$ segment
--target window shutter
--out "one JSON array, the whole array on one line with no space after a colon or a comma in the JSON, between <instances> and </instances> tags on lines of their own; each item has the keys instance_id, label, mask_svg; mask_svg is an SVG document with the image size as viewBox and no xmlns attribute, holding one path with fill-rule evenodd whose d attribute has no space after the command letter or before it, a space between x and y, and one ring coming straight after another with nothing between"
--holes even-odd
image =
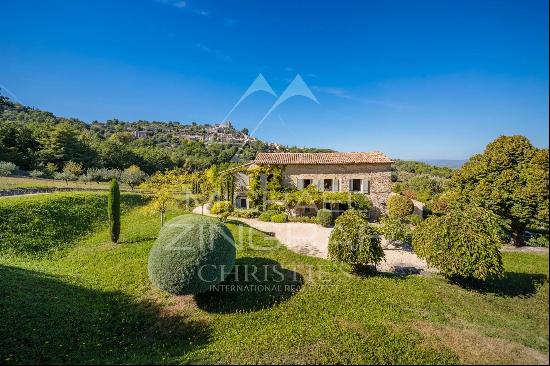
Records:
<instances>
[{"instance_id":1,"label":"window shutter","mask_svg":"<svg viewBox=\"0 0 550 366\"><path fill-rule=\"evenodd\" d=\"M298 189L302 189L304 188L303 185L304 181L303 183L303 179L298 179L297 182L297 187Z\"/></svg>"},{"instance_id":2,"label":"window shutter","mask_svg":"<svg viewBox=\"0 0 550 366\"><path fill-rule=\"evenodd\" d=\"M338 192L338 180L336 179L332 179L332 191L334 192Z\"/></svg>"},{"instance_id":3,"label":"window shutter","mask_svg":"<svg viewBox=\"0 0 550 366\"><path fill-rule=\"evenodd\" d=\"M362 182L362 189L363 193L370 193L370 184L369 180L365 179L363 179Z\"/></svg>"},{"instance_id":4,"label":"window shutter","mask_svg":"<svg viewBox=\"0 0 550 366\"><path fill-rule=\"evenodd\" d=\"M319 191L324 191L324 179L319 179L318 182L317 186Z\"/></svg>"},{"instance_id":5,"label":"window shutter","mask_svg":"<svg viewBox=\"0 0 550 366\"><path fill-rule=\"evenodd\" d=\"M348 181L348 191L351 192L352 192L353 188L353 181L354 180L350 179Z\"/></svg>"}]
</instances>

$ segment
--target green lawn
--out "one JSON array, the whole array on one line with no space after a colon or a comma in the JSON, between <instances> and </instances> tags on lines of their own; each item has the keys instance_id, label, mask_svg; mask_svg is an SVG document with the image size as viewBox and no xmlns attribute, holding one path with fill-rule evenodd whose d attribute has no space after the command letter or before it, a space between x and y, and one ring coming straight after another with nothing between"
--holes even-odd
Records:
<instances>
[{"instance_id":1,"label":"green lawn","mask_svg":"<svg viewBox=\"0 0 550 366\"><path fill-rule=\"evenodd\" d=\"M506 277L481 291L464 289L439 277L377 275L366 277L352 275L332 262L293 253L280 246L274 239L236 222L228 225L238 242L238 265L280 265L286 284L294 286L292 290L210 293L194 297L171 297L151 288L146 271L147 255L159 228L157 216L148 216L141 208L133 208L124 213L120 246L109 243L107 230L102 227L63 250L50 255L30 258L19 254L0 254L0 363L296 363L548 363L548 255L505 253ZM271 284L275 284L273 273L268 271Z\"/></svg>"}]
</instances>

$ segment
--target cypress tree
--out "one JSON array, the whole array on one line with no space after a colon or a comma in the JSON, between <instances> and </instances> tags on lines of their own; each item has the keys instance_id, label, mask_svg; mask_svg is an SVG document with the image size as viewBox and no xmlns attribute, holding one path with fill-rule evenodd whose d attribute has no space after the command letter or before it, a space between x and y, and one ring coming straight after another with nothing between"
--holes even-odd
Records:
<instances>
[{"instance_id":1,"label":"cypress tree","mask_svg":"<svg viewBox=\"0 0 550 366\"><path fill-rule=\"evenodd\" d=\"M110 226L111 240L115 243L117 243L119 238L120 232L120 192L118 183L115 177L111 182L110 190L108 198L108 213Z\"/></svg>"}]
</instances>

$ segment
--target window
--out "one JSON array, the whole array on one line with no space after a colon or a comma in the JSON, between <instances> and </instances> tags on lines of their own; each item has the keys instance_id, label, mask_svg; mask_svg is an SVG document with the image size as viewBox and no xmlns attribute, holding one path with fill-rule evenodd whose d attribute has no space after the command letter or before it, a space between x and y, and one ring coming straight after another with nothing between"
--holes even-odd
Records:
<instances>
[{"instance_id":1,"label":"window","mask_svg":"<svg viewBox=\"0 0 550 366\"><path fill-rule=\"evenodd\" d=\"M247 207L246 198L242 198L238 201L240 201L239 206L241 208L245 208Z\"/></svg>"},{"instance_id":2,"label":"window","mask_svg":"<svg viewBox=\"0 0 550 366\"><path fill-rule=\"evenodd\" d=\"M323 182L323 190L326 191L333 191L333 180L331 179L324 179Z\"/></svg>"},{"instance_id":3,"label":"window","mask_svg":"<svg viewBox=\"0 0 550 366\"><path fill-rule=\"evenodd\" d=\"M350 180L350 191L353 192L361 192L361 179L354 179Z\"/></svg>"},{"instance_id":4,"label":"window","mask_svg":"<svg viewBox=\"0 0 550 366\"><path fill-rule=\"evenodd\" d=\"M303 188L307 188L309 185L313 184L313 179L303 179Z\"/></svg>"}]
</instances>

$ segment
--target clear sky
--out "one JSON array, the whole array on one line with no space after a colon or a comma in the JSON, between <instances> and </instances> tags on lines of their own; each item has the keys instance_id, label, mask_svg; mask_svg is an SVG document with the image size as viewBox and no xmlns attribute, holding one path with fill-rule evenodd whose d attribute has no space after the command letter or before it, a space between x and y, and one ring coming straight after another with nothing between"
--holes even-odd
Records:
<instances>
[{"instance_id":1,"label":"clear sky","mask_svg":"<svg viewBox=\"0 0 550 366\"><path fill-rule=\"evenodd\" d=\"M291 145L325 147L343 151L382 150L394 158L421 159L462 159L482 150L489 141L502 134L525 134L537 146L548 147L548 61L548 0L449 1L309 1L91 0L2 0L0 11L0 86L5 94L28 105L88 121L112 118L191 122L220 122L261 72L279 97L298 73L316 96L318 103L304 97L293 97L278 106L265 120L256 133L259 138ZM253 129L278 98L261 91L244 100L229 117L236 127Z\"/></svg>"}]
</instances>

